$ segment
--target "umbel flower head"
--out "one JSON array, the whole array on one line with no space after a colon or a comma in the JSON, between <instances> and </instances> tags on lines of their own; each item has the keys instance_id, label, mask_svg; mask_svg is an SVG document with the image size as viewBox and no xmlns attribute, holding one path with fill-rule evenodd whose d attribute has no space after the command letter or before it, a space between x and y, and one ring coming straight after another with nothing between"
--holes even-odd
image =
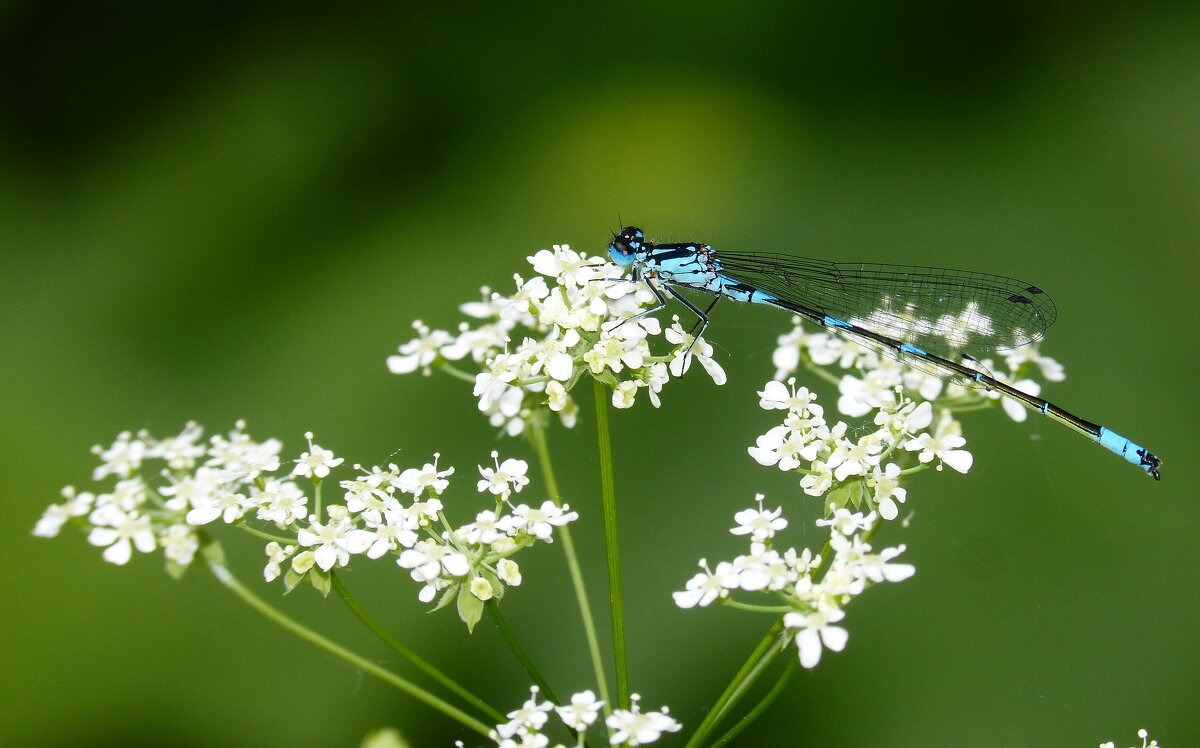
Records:
<instances>
[{"instance_id":1,"label":"umbel flower head","mask_svg":"<svg viewBox=\"0 0 1200 748\"><path fill-rule=\"evenodd\" d=\"M845 648L850 634L842 624L847 604L875 584L907 580L916 567L895 561L906 549L901 545L875 551L869 541L883 521L896 519L910 495L902 483L906 476L932 467L966 473L974 462L954 411L989 405L1000 395L949 383L825 331L809 334L797 319L793 331L781 337L774 355L777 376L758 392L761 409L783 414L782 422L766 430L747 451L758 464L797 474L802 492L821 499L821 518L814 524L829 531L824 551L774 547L777 534L789 526L781 508L766 510L760 493L755 506L736 513L733 534L749 537L749 553L711 565L705 558L699 561L700 570L673 597L680 608L704 607L717 603L736 605L739 609L778 613L780 600L787 609L781 620L783 636L795 644L801 666L815 668L825 650L837 652ZM1021 378L1027 365L1035 365L1050 376L1062 379L1062 368L1030 347L1012 352L1004 360L1011 368L997 377L1036 392L1036 383ZM838 387L837 410L858 422L833 421L812 391L797 382L801 367ZM769 596L761 605L741 598L756 594ZM1008 408L1004 410L1020 421L1025 408Z\"/></svg>"},{"instance_id":2,"label":"umbel flower head","mask_svg":"<svg viewBox=\"0 0 1200 748\"><path fill-rule=\"evenodd\" d=\"M683 329L677 317L665 331L656 318L636 316L654 305L655 298L645 285L622 277L623 269L598 257L588 257L560 244L527 258L536 274L530 279L514 275L515 290L508 295L482 288L482 300L461 305L461 311L476 322L460 324L456 334L414 322L418 337L401 345L398 353L387 360L392 373L429 372L435 365L472 379L479 407L491 423L512 435L523 433L529 419L553 411L567 427L573 426L579 409L570 392L585 373L610 385L614 408L630 408L642 392L657 408L661 390L672 377L682 377L695 361L719 384L725 383L725 373L712 356L712 346ZM478 371L463 371L458 363L469 361Z\"/></svg>"},{"instance_id":3,"label":"umbel flower head","mask_svg":"<svg viewBox=\"0 0 1200 748\"><path fill-rule=\"evenodd\" d=\"M798 474L805 494L824 498L826 514L848 506L877 511L884 520L895 520L909 493L901 484L904 476L932 467L967 473L974 463L955 413L962 410L976 410L1001 400L1004 411L1015 420L1024 421L1027 409L998 393L943 379L826 331L809 332L797 318L792 331L780 337L772 359L777 367L775 380L767 383L759 393L761 409L785 412L784 419L756 439L748 454L759 464ZM992 360L977 362L980 369L1027 392L1036 393L1041 386L1027 376L1031 367L1040 370L1048 379L1063 380L1062 366L1028 346L1008 352L1004 359L1008 371L992 371ZM837 411L862 422L830 421L816 394L798 384L797 375L802 368L838 385Z\"/></svg>"},{"instance_id":4,"label":"umbel flower head","mask_svg":"<svg viewBox=\"0 0 1200 748\"><path fill-rule=\"evenodd\" d=\"M86 532L89 543L104 548L103 559L120 566L129 562L135 552L149 553L162 548L170 573L181 575L210 540L205 527L222 524L241 528L264 540L266 582L282 577L288 590L305 581L328 593L331 571L347 566L356 556L374 560L390 556L420 586L418 598L429 603L441 592L441 606L457 598L460 617L473 627L485 602L522 583L521 569L511 556L527 547L552 540L555 530L579 518L567 505L547 500L531 504L514 502L514 496L529 484L527 463L492 453L492 465L479 467L478 491L487 497L488 508L475 513L473 521L455 527L446 516L442 499L455 470L439 467L439 456L419 467L354 467L357 476L339 481L342 502L319 506L315 489L344 461L306 436L308 449L290 463L281 460L282 443L277 440L254 441L240 421L229 434L212 436L205 445L201 427L190 422L179 435L160 440L145 432L120 434L109 447L92 450L102 459L92 474L105 484L92 491L62 490L63 502L49 507L34 527L34 535L54 538L67 523ZM308 490L297 478L312 482Z\"/></svg>"}]
</instances>

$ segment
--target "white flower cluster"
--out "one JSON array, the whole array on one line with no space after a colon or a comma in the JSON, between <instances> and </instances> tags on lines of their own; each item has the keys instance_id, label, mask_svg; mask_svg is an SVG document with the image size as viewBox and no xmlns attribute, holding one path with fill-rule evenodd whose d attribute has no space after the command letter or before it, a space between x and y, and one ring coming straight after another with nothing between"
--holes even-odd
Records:
<instances>
[{"instance_id":1,"label":"white flower cluster","mask_svg":"<svg viewBox=\"0 0 1200 748\"><path fill-rule=\"evenodd\" d=\"M788 526L780 507L772 511L764 510L762 494L756 496L757 506L736 513L733 534L750 536L750 553L717 564L714 571L703 558L698 564L704 570L687 581L685 590L673 593L676 604L681 608L704 607L716 602L732 602L732 591L768 594L771 603L760 607L738 601L737 607L777 613L779 600L788 608L783 619L786 635L794 637L802 666L809 668L817 666L823 649L842 651L848 639L848 631L835 624L844 618L844 607L874 583L904 581L916 571L912 565L893 562L905 546L884 549L876 554L863 536L874 531L878 521L876 514L851 513L848 509L839 509L830 520L817 520L817 526L828 527L831 558L827 560L807 549L788 548L781 552L773 548L774 535Z\"/></svg>"},{"instance_id":2,"label":"white flower cluster","mask_svg":"<svg viewBox=\"0 0 1200 748\"><path fill-rule=\"evenodd\" d=\"M787 411L783 422L760 436L748 451L758 463L802 474L801 486L808 495L827 496L826 511L864 504L888 520L896 519L907 492L900 486L901 476L933 466L940 470L945 466L965 474L974 463L954 414L956 410L976 410L998 399L1012 419L1022 421L1028 412L1024 406L993 391L975 389L943 379L826 331L809 334L797 318L792 331L780 337L773 356L777 376L759 392L762 409ZM1009 352L1004 359L1009 372L990 372L994 377L1036 395L1041 385L1021 375L1027 366L1034 364L1049 381L1064 379L1062 367L1030 346ZM790 376L801 364L838 384L837 410L853 418L869 417L875 428L869 431L843 422L828 423L816 396ZM824 367L841 370L841 377L830 374ZM990 371L990 359L977 364Z\"/></svg>"},{"instance_id":3,"label":"white flower cluster","mask_svg":"<svg viewBox=\"0 0 1200 748\"><path fill-rule=\"evenodd\" d=\"M757 438L756 445L747 451L759 464L802 473L801 485L805 493L814 496L832 495L827 509L832 512L852 501L856 507L864 501L888 520L898 517L898 504L905 501L907 491L898 484L904 471L898 463L907 453L917 452L918 463L927 464L937 460L939 470L943 464L965 473L972 465L972 454L960 448L966 443L960 432L960 425L944 410L936 428L928 431L933 419L933 406L928 402L917 403L901 398L880 400L873 421L877 429L852 439L850 426L842 420L829 427L815 394L803 387L797 388L793 378L785 384L777 381L768 382L760 393L760 407L767 410L786 410L784 421ZM851 487L857 490L834 492Z\"/></svg>"},{"instance_id":4,"label":"white flower cluster","mask_svg":"<svg viewBox=\"0 0 1200 748\"><path fill-rule=\"evenodd\" d=\"M93 449L102 461L92 475L98 480L115 478L112 490L94 493L65 488L62 503L49 506L33 530L35 536L54 537L67 522L86 530L91 544L104 547L103 558L115 564L127 564L134 549L146 554L162 546L171 572L179 573L192 562L204 539L200 528L216 521L236 525L270 541L266 547L265 580L275 580L288 567L285 582L290 589L306 577L319 586L323 574L347 565L354 554L376 559L390 554L422 587L418 598L429 603L439 591L469 595L481 602L503 594L504 587L520 585L522 573L511 555L540 541L551 542L553 530L579 518L574 511L548 500L534 506L509 500L529 482L526 461L493 457L493 466L481 467L477 489L492 500L493 506L477 514L473 522L454 528L446 519L441 498L455 469L439 469L437 458L419 468L355 466L358 476L340 482L343 503L318 507L293 478L308 478L316 486L344 461L308 439L308 447L287 472L280 459L281 443L274 439L259 443L246 434L241 421L228 436L213 436L204 444L202 428L190 422L179 435L158 441L145 432L120 434L110 447ZM152 459L163 463L156 473L145 468Z\"/></svg>"},{"instance_id":5,"label":"white flower cluster","mask_svg":"<svg viewBox=\"0 0 1200 748\"><path fill-rule=\"evenodd\" d=\"M828 549L818 556L809 549L776 551L771 538L787 525L779 510L765 511L760 494L757 507L737 513L734 534L750 536L750 552L712 568L702 559L700 572L674 598L679 607L707 606L718 600L744 608L778 612L778 606L756 606L731 600L732 591L766 592L787 602L783 622L786 634L794 637L802 666L810 668L818 664L823 649L842 650L849 635L838 623L844 618L844 606L873 583L903 581L915 572L914 566L893 561L904 549L903 545L874 552L868 541L882 520L894 520L908 493L901 485L903 476L933 466L967 472L974 461L953 415L956 409L977 409L1002 396L948 382L920 369L919 359L910 366L827 331L808 333L797 318L792 331L780 337L773 357L777 376L758 393L762 409L786 412L782 422L761 435L747 451L759 464L801 474L800 485L806 494L823 498L824 517L815 524L829 529ZM1019 377L1026 365L1035 364L1047 379L1062 380L1062 367L1028 347L1009 352L1005 360L1010 372L994 376L1036 395L1038 383ZM837 410L853 418L869 417L870 426L827 421L817 396L791 376L801 365L838 386ZM1004 408L1014 419L1023 420L1025 407L1005 399ZM976 315L972 324L988 324ZM842 370L838 377L825 367ZM977 365L990 370L990 360Z\"/></svg>"},{"instance_id":6,"label":"white flower cluster","mask_svg":"<svg viewBox=\"0 0 1200 748\"><path fill-rule=\"evenodd\" d=\"M539 688L532 686L530 698L520 708L507 714L508 721L497 726L489 735L499 748L550 748L550 738L543 734L551 715L556 715L568 729L582 733L595 723L604 704L590 689L572 695L568 704L556 707L549 700L540 700ZM665 732L678 732L683 726L671 717L666 706L659 711L641 712L639 694L631 694L631 709L614 709L604 722L610 731L610 745L633 747L655 743ZM556 744L554 748L566 748L561 744Z\"/></svg>"},{"instance_id":7,"label":"white flower cluster","mask_svg":"<svg viewBox=\"0 0 1200 748\"><path fill-rule=\"evenodd\" d=\"M461 311L480 322L473 326L462 322L456 335L413 322L419 337L404 343L387 362L392 373L428 372L435 364L457 372L450 363L468 359L479 367L478 373L459 375L472 377L479 408L493 424L513 436L523 432L529 419L544 408L556 413L568 428L574 424L579 407L569 393L585 372L613 388L612 403L617 408L631 408L639 391L645 390L651 403L659 406L658 394L671 376L681 377L695 359L719 385L725 382L725 373L712 358L712 347L702 339L694 339L676 320L665 332L656 318L636 316L654 305L656 299L646 286L621 277L622 269L598 257L588 257L562 244L527 257L537 275L528 280L515 275L516 290L508 296L482 288L483 300L462 305ZM668 354L654 354L650 341L659 334L674 347Z\"/></svg>"}]
</instances>

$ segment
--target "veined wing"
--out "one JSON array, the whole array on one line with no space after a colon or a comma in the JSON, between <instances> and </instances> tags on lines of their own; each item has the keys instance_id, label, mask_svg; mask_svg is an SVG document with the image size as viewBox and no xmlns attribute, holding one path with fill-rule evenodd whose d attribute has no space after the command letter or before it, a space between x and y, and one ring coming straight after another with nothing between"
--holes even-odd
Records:
<instances>
[{"instance_id":1,"label":"veined wing","mask_svg":"<svg viewBox=\"0 0 1200 748\"><path fill-rule=\"evenodd\" d=\"M932 351L989 351L1015 348L1039 340L1056 318L1056 307L1048 295L1035 286L1012 278L973 271L876 263L833 262L773 253L717 251L717 258L726 277L793 303L807 307L905 343Z\"/></svg>"}]
</instances>

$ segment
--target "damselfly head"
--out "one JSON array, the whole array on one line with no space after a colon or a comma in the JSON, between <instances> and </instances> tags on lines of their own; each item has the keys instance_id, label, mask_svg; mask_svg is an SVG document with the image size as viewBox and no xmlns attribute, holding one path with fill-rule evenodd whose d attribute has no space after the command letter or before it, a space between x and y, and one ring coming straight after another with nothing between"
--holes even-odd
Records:
<instances>
[{"instance_id":1,"label":"damselfly head","mask_svg":"<svg viewBox=\"0 0 1200 748\"><path fill-rule=\"evenodd\" d=\"M635 227L625 227L614 238L609 248L610 255L614 261L625 265L642 247L645 235L641 230Z\"/></svg>"}]
</instances>

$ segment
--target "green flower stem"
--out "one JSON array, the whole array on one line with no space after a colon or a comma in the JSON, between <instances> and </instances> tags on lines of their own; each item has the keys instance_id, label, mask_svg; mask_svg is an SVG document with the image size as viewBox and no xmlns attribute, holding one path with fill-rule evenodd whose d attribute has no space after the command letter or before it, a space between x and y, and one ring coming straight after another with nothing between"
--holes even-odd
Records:
<instances>
[{"instance_id":1,"label":"green flower stem","mask_svg":"<svg viewBox=\"0 0 1200 748\"><path fill-rule=\"evenodd\" d=\"M441 699L426 692L410 682L349 650L306 627L270 605L253 593L238 580L225 565L220 545L210 538L206 538L203 543L203 552L207 565L218 581L258 612L287 630L341 660L393 686L469 728L486 737L492 728Z\"/></svg>"},{"instance_id":2,"label":"green flower stem","mask_svg":"<svg viewBox=\"0 0 1200 748\"><path fill-rule=\"evenodd\" d=\"M609 586L609 596L612 621L612 637L618 708L630 708L628 674L618 541L611 436L608 414L608 394L603 384L594 380L594 394L601 477L601 492Z\"/></svg>"},{"instance_id":3,"label":"green flower stem","mask_svg":"<svg viewBox=\"0 0 1200 748\"><path fill-rule=\"evenodd\" d=\"M806 360L804 367L820 378L836 386L840 384L840 379L836 376L830 373L821 367Z\"/></svg>"},{"instance_id":4,"label":"green flower stem","mask_svg":"<svg viewBox=\"0 0 1200 748\"><path fill-rule=\"evenodd\" d=\"M540 376L524 379L519 379L511 382L511 385L517 387L525 387L531 385L552 381L553 378L549 376Z\"/></svg>"},{"instance_id":5,"label":"green flower stem","mask_svg":"<svg viewBox=\"0 0 1200 748\"><path fill-rule=\"evenodd\" d=\"M496 724L506 720L504 714L492 707L407 647L375 620L356 600L342 581L338 574L331 573L332 586L348 609L373 633L390 648L435 680L483 713Z\"/></svg>"},{"instance_id":6,"label":"green flower stem","mask_svg":"<svg viewBox=\"0 0 1200 748\"><path fill-rule=\"evenodd\" d=\"M236 526L254 536L270 541L277 542L283 546L296 544L297 540L295 537L287 537L275 535L265 532L242 522L237 522Z\"/></svg>"},{"instance_id":7,"label":"green flower stem","mask_svg":"<svg viewBox=\"0 0 1200 748\"><path fill-rule=\"evenodd\" d=\"M599 694L604 703L605 717L609 716L613 708L609 695L608 683L594 617L591 610L584 579L569 526L563 526L556 531L560 539L583 622L584 629ZM558 506L562 502L546 438L544 424L537 419L532 419L529 434L536 452L549 497Z\"/></svg>"},{"instance_id":8,"label":"green flower stem","mask_svg":"<svg viewBox=\"0 0 1200 748\"><path fill-rule=\"evenodd\" d=\"M322 491L321 493L322 482L321 478L313 477L314 491L314 500L313 511L311 517L311 522L320 522L322 506Z\"/></svg>"},{"instance_id":9,"label":"green flower stem","mask_svg":"<svg viewBox=\"0 0 1200 748\"><path fill-rule=\"evenodd\" d=\"M501 614L497 600L493 598L486 602L485 607L502 635L512 651L533 681L539 688L544 696L557 706L562 703L541 674L531 659L521 646L514 633Z\"/></svg>"},{"instance_id":10,"label":"green flower stem","mask_svg":"<svg viewBox=\"0 0 1200 748\"><path fill-rule=\"evenodd\" d=\"M794 606L788 605L768 606L745 603L728 598L721 600L721 604L727 607L753 612L777 614L786 613L795 610Z\"/></svg>"},{"instance_id":11,"label":"green flower stem","mask_svg":"<svg viewBox=\"0 0 1200 748\"><path fill-rule=\"evenodd\" d=\"M455 378L474 384L476 379L475 375L466 372L450 364L444 360L436 364L439 368Z\"/></svg>"},{"instance_id":12,"label":"green flower stem","mask_svg":"<svg viewBox=\"0 0 1200 748\"><path fill-rule=\"evenodd\" d=\"M727 744L758 718L776 699L784 690L794 675L798 664L798 659L793 656L789 661L783 672L773 687L760 701L754 708L743 717L728 731L712 744L709 748L718 748Z\"/></svg>"},{"instance_id":13,"label":"green flower stem","mask_svg":"<svg viewBox=\"0 0 1200 748\"><path fill-rule=\"evenodd\" d=\"M708 736L726 714L736 703L748 688L780 651L779 635L783 628L781 616L770 628L739 670L688 741L685 748L696 748L704 743Z\"/></svg>"}]
</instances>

